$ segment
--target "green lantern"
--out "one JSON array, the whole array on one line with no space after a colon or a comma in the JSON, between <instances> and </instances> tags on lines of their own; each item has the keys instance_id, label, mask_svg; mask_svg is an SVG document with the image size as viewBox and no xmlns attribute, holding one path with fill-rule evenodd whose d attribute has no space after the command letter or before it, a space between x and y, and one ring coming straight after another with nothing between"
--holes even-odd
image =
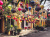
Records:
<instances>
[{"instance_id":1,"label":"green lantern","mask_svg":"<svg viewBox=\"0 0 50 37\"><path fill-rule=\"evenodd\" d=\"M11 4L9 4L8 7L10 10L12 8Z\"/></svg>"}]
</instances>

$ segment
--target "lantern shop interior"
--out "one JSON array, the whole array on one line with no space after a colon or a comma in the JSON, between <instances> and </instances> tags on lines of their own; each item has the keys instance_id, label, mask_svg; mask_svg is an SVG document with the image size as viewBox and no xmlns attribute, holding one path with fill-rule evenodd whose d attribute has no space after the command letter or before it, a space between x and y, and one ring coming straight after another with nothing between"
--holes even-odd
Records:
<instances>
[{"instance_id":1,"label":"lantern shop interior","mask_svg":"<svg viewBox=\"0 0 50 37\"><path fill-rule=\"evenodd\" d=\"M50 13L49 14L47 10L43 9L44 7L43 5L40 5L40 2L36 0L33 1L33 0L32 1L31 0L13 0L12 2L11 0L4 0L1 2L2 4L0 4L0 5L2 5L0 6L1 9L0 10L3 10L0 12L0 34L1 32L4 33L6 30L8 26L7 25L11 26L12 27L12 26L14 27L14 26L17 26L18 29L32 29L35 28L36 26L39 26L39 27L45 27L47 25L49 26L50 24L47 23L47 19L50 19ZM1 12L2 12L2 15L1 15ZM50 21L48 21L49 23ZM13 30L13 27L12 30ZM1 7L1 6L3 6ZM49 17L47 18L47 17ZM36 1L37 1L37 2ZM6 2L6 3L5 3ZM3 7L3 8L2 8ZM10 31L11 31L11 30Z\"/></svg>"}]
</instances>

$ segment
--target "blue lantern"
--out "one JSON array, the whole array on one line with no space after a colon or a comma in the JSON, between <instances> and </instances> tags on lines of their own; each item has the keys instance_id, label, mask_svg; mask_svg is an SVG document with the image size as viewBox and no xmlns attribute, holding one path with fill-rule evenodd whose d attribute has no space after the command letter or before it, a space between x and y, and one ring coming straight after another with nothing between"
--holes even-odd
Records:
<instances>
[{"instance_id":1,"label":"blue lantern","mask_svg":"<svg viewBox=\"0 0 50 37\"><path fill-rule=\"evenodd\" d=\"M29 10L31 10L31 7L28 7Z\"/></svg>"}]
</instances>

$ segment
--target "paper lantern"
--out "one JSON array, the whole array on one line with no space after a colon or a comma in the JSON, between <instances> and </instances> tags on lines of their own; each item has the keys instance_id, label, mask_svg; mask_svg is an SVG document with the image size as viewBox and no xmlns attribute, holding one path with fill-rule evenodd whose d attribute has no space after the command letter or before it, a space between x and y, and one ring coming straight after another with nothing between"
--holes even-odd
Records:
<instances>
[{"instance_id":1,"label":"paper lantern","mask_svg":"<svg viewBox=\"0 0 50 37\"><path fill-rule=\"evenodd\" d=\"M45 13L45 11L42 12Z\"/></svg>"},{"instance_id":2,"label":"paper lantern","mask_svg":"<svg viewBox=\"0 0 50 37\"><path fill-rule=\"evenodd\" d=\"M20 21L22 21L21 18Z\"/></svg>"},{"instance_id":3,"label":"paper lantern","mask_svg":"<svg viewBox=\"0 0 50 37\"><path fill-rule=\"evenodd\" d=\"M41 7L38 6L34 9L37 11L41 10Z\"/></svg>"},{"instance_id":4,"label":"paper lantern","mask_svg":"<svg viewBox=\"0 0 50 37\"><path fill-rule=\"evenodd\" d=\"M26 29L27 29L27 27L23 27Z\"/></svg>"},{"instance_id":5,"label":"paper lantern","mask_svg":"<svg viewBox=\"0 0 50 37\"><path fill-rule=\"evenodd\" d=\"M20 3L20 7L21 6L24 4Z\"/></svg>"},{"instance_id":6,"label":"paper lantern","mask_svg":"<svg viewBox=\"0 0 50 37\"><path fill-rule=\"evenodd\" d=\"M29 10L31 10L31 7L28 7Z\"/></svg>"},{"instance_id":7,"label":"paper lantern","mask_svg":"<svg viewBox=\"0 0 50 37\"><path fill-rule=\"evenodd\" d=\"M47 15L50 16L50 14Z\"/></svg>"},{"instance_id":8,"label":"paper lantern","mask_svg":"<svg viewBox=\"0 0 50 37\"><path fill-rule=\"evenodd\" d=\"M42 5L40 5L41 9L43 9L45 7Z\"/></svg>"},{"instance_id":9,"label":"paper lantern","mask_svg":"<svg viewBox=\"0 0 50 37\"><path fill-rule=\"evenodd\" d=\"M17 9L20 11L23 9L19 8Z\"/></svg>"},{"instance_id":10,"label":"paper lantern","mask_svg":"<svg viewBox=\"0 0 50 37\"><path fill-rule=\"evenodd\" d=\"M39 18L41 17L39 16L38 16Z\"/></svg>"},{"instance_id":11,"label":"paper lantern","mask_svg":"<svg viewBox=\"0 0 50 37\"><path fill-rule=\"evenodd\" d=\"M14 17L13 19L15 20L17 18Z\"/></svg>"},{"instance_id":12,"label":"paper lantern","mask_svg":"<svg viewBox=\"0 0 50 37\"><path fill-rule=\"evenodd\" d=\"M22 9L22 13L23 11L25 14L26 10L27 9Z\"/></svg>"},{"instance_id":13,"label":"paper lantern","mask_svg":"<svg viewBox=\"0 0 50 37\"><path fill-rule=\"evenodd\" d=\"M50 9L47 9L48 12Z\"/></svg>"},{"instance_id":14,"label":"paper lantern","mask_svg":"<svg viewBox=\"0 0 50 37\"><path fill-rule=\"evenodd\" d=\"M7 16L9 18L12 16Z\"/></svg>"},{"instance_id":15,"label":"paper lantern","mask_svg":"<svg viewBox=\"0 0 50 37\"><path fill-rule=\"evenodd\" d=\"M16 20L17 22L17 19Z\"/></svg>"},{"instance_id":16,"label":"paper lantern","mask_svg":"<svg viewBox=\"0 0 50 37\"><path fill-rule=\"evenodd\" d=\"M2 6L0 6L0 9L2 9Z\"/></svg>"},{"instance_id":17,"label":"paper lantern","mask_svg":"<svg viewBox=\"0 0 50 37\"><path fill-rule=\"evenodd\" d=\"M30 29L32 27L27 27Z\"/></svg>"},{"instance_id":18,"label":"paper lantern","mask_svg":"<svg viewBox=\"0 0 50 37\"><path fill-rule=\"evenodd\" d=\"M0 5L3 5L3 3L4 2L0 1Z\"/></svg>"},{"instance_id":19,"label":"paper lantern","mask_svg":"<svg viewBox=\"0 0 50 37\"><path fill-rule=\"evenodd\" d=\"M14 13L17 11L14 9L12 9L11 12Z\"/></svg>"},{"instance_id":20,"label":"paper lantern","mask_svg":"<svg viewBox=\"0 0 50 37\"><path fill-rule=\"evenodd\" d=\"M30 5L34 7L35 3L34 5L35 2L34 1L30 1Z\"/></svg>"},{"instance_id":21,"label":"paper lantern","mask_svg":"<svg viewBox=\"0 0 50 37\"><path fill-rule=\"evenodd\" d=\"M8 8L10 8L11 10L12 7L10 3L8 6Z\"/></svg>"}]
</instances>

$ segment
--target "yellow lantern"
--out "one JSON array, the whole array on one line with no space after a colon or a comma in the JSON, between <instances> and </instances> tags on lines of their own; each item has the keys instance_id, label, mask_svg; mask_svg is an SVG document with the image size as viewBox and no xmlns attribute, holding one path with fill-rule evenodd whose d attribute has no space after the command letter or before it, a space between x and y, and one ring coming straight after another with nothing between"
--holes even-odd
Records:
<instances>
[{"instance_id":1,"label":"yellow lantern","mask_svg":"<svg viewBox=\"0 0 50 37\"><path fill-rule=\"evenodd\" d=\"M24 19L24 16L23 17Z\"/></svg>"},{"instance_id":2,"label":"yellow lantern","mask_svg":"<svg viewBox=\"0 0 50 37\"><path fill-rule=\"evenodd\" d=\"M27 20L27 22L28 22L28 21Z\"/></svg>"},{"instance_id":3,"label":"yellow lantern","mask_svg":"<svg viewBox=\"0 0 50 37\"><path fill-rule=\"evenodd\" d=\"M28 19L26 18L25 18L26 20Z\"/></svg>"},{"instance_id":4,"label":"yellow lantern","mask_svg":"<svg viewBox=\"0 0 50 37\"><path fill-rule=\"evenodd\" d=\"M22 22L21 20L20 22Z\"/></svg>"},{"instance_id":5,"label":"yellow lantern","mask_svg":"<svg viewBox=\"0 0 50 37\"><path fill-rule=\"evenodd\" d=\"M41 9L43 9L45 7L42 5L40 5Z\"/></svg>"}]
</instances>

